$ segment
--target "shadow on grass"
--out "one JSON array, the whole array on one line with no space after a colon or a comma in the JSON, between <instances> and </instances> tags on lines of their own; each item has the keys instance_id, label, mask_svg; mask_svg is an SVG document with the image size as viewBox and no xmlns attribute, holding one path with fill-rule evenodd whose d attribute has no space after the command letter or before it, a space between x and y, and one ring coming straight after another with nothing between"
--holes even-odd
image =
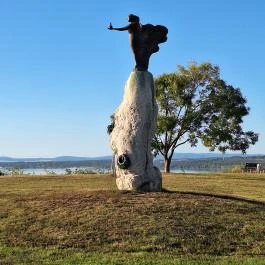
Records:
<instances>
[{"instance_id":1,"label":"shadow on grass","mask_svg":"<svg viewBox=\"0 0 265 265\"><path fill-rule=\"evenodd\" d=\"M169 193L175 193L179 194L188 195L203 196L216 198L221 199L237 201L242 202L249 203L253 204L258 205L265 208L265 202L260 201L252 199L244 198L245 197L234 196L222 194L207 193L203 192L183 191L171 191L163 188L162 191L162 192Z\"/></svg>"}]
</instances>

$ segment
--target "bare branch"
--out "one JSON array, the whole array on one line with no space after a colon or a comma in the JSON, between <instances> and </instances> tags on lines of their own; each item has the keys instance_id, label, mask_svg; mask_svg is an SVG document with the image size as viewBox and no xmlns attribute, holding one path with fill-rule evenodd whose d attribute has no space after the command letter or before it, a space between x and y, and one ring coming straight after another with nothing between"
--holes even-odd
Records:
<instances>
[{"instance_id":1,"label":"bare branch","mask_svg":"<svg viewBox=\"0 0 265 265\"><path fill-rule=\"evenodd\" d=\"M175 148L186 143L191 139L189 138L184 141L176 145Z\"/></svg>"},{"instance_id":2,"label":"bare branch","mask_svg":"<svg viewBox=\"0 0 265 265\"><path fill-rule=\"evenodd\" d=\"M163 149L160 148L159 145L164 145L163 142L162 142L160 137L159 136L159 140L156 134L154 137L155 137L155 140L158 144L157 148L160 153L164 156L166 155L163 153Z\"/></svg>"},{"instance_id":3,"label":"bare branch","mask_svg":"<svg viewBox=\"0 0 265 265\"><path fill-rule=\"evenodd\" d=\"M183 106L182 106L178 108L180 109L179 110L176 118L179 119L180 114L182 109L183 109Z\"/></svg>"}]
</instances>

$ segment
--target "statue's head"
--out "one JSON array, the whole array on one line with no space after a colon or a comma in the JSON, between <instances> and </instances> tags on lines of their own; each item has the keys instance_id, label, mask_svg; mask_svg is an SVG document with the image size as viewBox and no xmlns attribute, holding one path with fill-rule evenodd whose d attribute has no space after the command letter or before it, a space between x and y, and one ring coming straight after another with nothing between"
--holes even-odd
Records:
<instances>
[{"instance_id":1,"label":"statue's head","mask_svg":"<svg viewBox=\"0 0 265 265\"><path fill-rule=\"evenodd\" d=\"M128 22L135 22L139 23L140 22L140 18L138 16L131 14L128 16Z\"/></svg>"}]
</instances>

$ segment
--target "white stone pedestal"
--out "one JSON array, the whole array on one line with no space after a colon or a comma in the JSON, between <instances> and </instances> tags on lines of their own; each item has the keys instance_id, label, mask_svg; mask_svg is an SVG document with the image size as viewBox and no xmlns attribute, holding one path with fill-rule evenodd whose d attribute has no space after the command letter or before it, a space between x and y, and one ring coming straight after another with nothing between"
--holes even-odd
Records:
<instances>
[{"instance_id":1,"label":"white stone pedestal","mask_svg":"<svg viewBox=\"0 0 265 265\"><path fill-rule=\"evenodd\" d=\"M130 75L125 87L124 96L123 101L115 113L115 123L114 128L111 134L111 146L115 156L116 183L119 190L153 191L161 191L162 187L161 173L160 173L159 169L153 166L153 157L151 153L151 144L155 131L157 115L157 105L155 99L154 83L152 74L146 71L133 71ZM123 163L122 164L123 169L118 166L118 159L121 165L123 157L128 158L129 164Z\"/></svg>"}]
</instances>

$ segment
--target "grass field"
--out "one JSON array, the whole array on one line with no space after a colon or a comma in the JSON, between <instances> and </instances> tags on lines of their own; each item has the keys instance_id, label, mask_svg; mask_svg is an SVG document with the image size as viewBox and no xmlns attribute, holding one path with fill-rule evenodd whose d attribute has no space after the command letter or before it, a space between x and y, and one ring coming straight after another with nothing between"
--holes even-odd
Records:
<instances>
[{"instance_id":1,"label":"grass field","mask_svg":"<svg viewBox=\"0 0 265 265\"><path fill-rule=\"evenodd\" d=\"M0 177L0 264L114 264L241 264L245 265L256 264L265 264L265 174L229 174L171 174L163 176L163 183L164 191L159 193L142 193L120 192L116 190L115 181L113 177L106 175L40 176L8 176Z\"/></svg>"}]
</instances>

